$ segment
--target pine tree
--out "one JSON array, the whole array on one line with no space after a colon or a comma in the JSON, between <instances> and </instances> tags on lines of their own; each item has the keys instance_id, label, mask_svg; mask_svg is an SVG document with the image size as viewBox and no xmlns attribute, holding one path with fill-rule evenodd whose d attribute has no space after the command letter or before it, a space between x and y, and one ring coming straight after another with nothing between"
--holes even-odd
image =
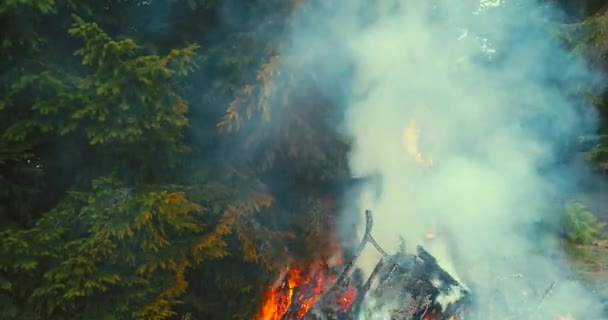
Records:
<instances>
[{"instance_id":1,"label":"pine tree","mask_svg":"<svg viewBox=\"0 0 608 320\"><path fill-rule=\"evenodd\" d=\"M276 104L270 96L258 102L278 116L285 107L305 106L307 114L270 123L262 130L254 130L254 115L246 128L233 135L219 134L216 124L222 121L223 107L243 98L239 89L248 84L257 94L279 79L270 77L281 37L258 41L277 25L285 29L292 3L262 0L243 6L242 2L192 1L146 4L141 1L65 1L10 1L0 5L0 19L11 31L2 34L0 72L6 81L0 82L0 191L0 319L167 319L187 313L197 318L251 318L267 284L285 254L283 239L294 239L288 223L278 230L269 227L288 210L294 217L311 206L287 207L285 193L272 194L275 189L266 186L282 168L291 169L290 161L298 160L300 167L284 179L288 181L308 173L310 181L326 180L337 174L332 159L343 159L346 147L329 126L331 105L304 104L306 96ZM229 6L250 10L252 19L223 29L227 37L211 39L199 34L212 33L219 27L218 15ZM247 163L217 156L223 145L240 144L240 152L252 155ZM325 123L324 131L312 136L311 123ZM235 276L235 270L256 271L246 277ZM225 298L230 297L234 306L226 310ZM291 82L289 90L297 93L298 82ZM200 83L211 74L215 83ZM277 159L267 166L263 160L273 157ZM285 131L293 124L299 124L295 131ZM255 136L254 143L245 140L248 135ZM313 171L305 165L314 159ZM159 12L168 12L164 18L159 18ZM263 133L272 127L273 135ZM307 222L319 224L318 218Z\"/></svg>"}]
</instances>

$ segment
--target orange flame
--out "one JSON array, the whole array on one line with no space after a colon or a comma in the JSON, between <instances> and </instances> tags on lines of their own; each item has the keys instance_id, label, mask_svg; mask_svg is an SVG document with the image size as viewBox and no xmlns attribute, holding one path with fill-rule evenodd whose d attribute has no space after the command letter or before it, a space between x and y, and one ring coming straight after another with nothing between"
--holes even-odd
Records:
<instances>
[{"instance_id":1,"label":"orange flame","mask_svg":"<svg viewBox=\"0 0 608 320\"><path fill-rule=\"evenodd\" d=\"M259 320L279 320L281 315L287 312L287 311L292 299L294 289L297 284L297 278L299 277L300 271L292 268L289 273L286 275L287 279L283 284L277 287L273 287L268 292L261 310L260 315L256 318Z\"/></svg>"},{"instance_id":2,"label":"orange flame","mask_svg":"<svg viewBox=\"0 0 608 320\"><path fill-rule=\"evenodd\" d=\"M303 267L301 263L294 263L290 266L285 268L276 282L268 288L264 301L255 318L257 320L280 320L286 317L290 320L301 319L318 303L321 298L330 300L329 303L333 306L339 307L342 311L346 311L351 307L355 300L357 292L353 286L349 286L345 291L330 296L324 294L337 283L338 271L344 263L342 249L339 242L332 235L334 234L332 225L325 231L328 236L323 239L322 252L319 252L315 261Z\"/></svg>"},{"instance_id":3,"label":"orange flame","mask_svg":"<svg viewBox=\"0 0 608 320\"><path fill-rule=\"evenodd\" d=\"M302 317L311 309L321 296L324 290L328 284L327 277L320 269L312 271L309 276L303 277L302 269L296 268L290 268L286 274L286 278L282 285L275 287L271 287L260 310L257 320L280 320L284 314L288 312L292 303L297 303L298 307L297 318Z\"/></svg>"},{"instance_id":4,"label":"orange flame","mask_svg":"<svg viewBox=\"0 0 608 320\"><path fill-rule=\"evenodd\" d=\"M428 159L423 156L420 150L419 145L419 133L416 122L412 120L404 129L403 132L402 139L404 147L409 156L419 163L425 166L431 166L434 164L432 159Z\"/></svg>"},{"instance_id":5,"label":"orange flame","mask_svg":"<svg viewBox=\"0 0 608 320\"><path fill-rule=\"evenodd\" d=\"M336 283L337 277L329 272L328 268L319 263L310 267L308 272L305 272L303 268L293 266L286 271L285 277L278 286L271 286L267 293L263 304L257 315L256 320L281 320L286 313L297 311L297 315L292 315L290 319L300 319L311 310L323 295L325 291ZM341 310L345 311L351 307L356 297L356 291L353 286L349 286L346 292L339 293L335 298L335 303ZM342 265L342 258L340 253L336 258L338 264ZM289 310L292 306L295 310Z\"/></svg>"}]
</instances>

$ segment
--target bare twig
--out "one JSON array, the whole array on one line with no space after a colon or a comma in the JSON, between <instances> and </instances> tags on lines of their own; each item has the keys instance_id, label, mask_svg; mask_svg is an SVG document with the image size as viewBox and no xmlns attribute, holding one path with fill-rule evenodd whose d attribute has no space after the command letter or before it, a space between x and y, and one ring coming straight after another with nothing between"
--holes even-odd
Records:
<instances>
[{"instance_id":1,"label":"bare twig","mask_svg":"<svg viewBox=\"0 0 608 320\"><path fill-rule=\"evenodd\" d=\"M351 260L347 263L345 267L341 273L336 284L339 285L344 285L347 278L351 269L353 268L356 261L359 257L363 250L366 244L369 242L384 256L388 255L379 245L372 236L371 233L373 225L373 218L371 210L366 210L366 223L364 236L359 245L355 251Z\"/></svg>"},{"instance_id":2,"label":"bare twig","mask_svg":"<svg viewBox=\"0 0 608 320\"><path fill-rule=\"evenodd\" d=\"M542 295L538 305L536 309L538 311L541 307L545 300L553 290L555 288L556 284L556 283L554 280L550 285L545 291L543 295Z\"/></svg>"}]
</instances>

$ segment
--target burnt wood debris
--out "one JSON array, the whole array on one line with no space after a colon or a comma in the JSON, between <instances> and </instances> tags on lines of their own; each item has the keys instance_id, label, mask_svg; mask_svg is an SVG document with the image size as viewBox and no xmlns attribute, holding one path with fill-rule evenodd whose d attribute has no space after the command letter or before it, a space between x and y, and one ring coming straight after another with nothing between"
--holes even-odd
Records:
<instances>
[{"instance_id":1,"label":"burnt wood debris","mask_svg":"<svg viewBox=\"0 0 608 320\"><path fill-rule=\"evenodd\" d=\"M472 306L472 297L468 289L456 280L447 272L439 266L435 258L422 247L418 245L416 254L410 254L403 251L392 254L385 252L374 239L372 235L373 218L371 211L366 210L366 226L363 238L359 245L355 250L349 262L345 264L334 285L325 290L310 311L304 314L301 318L306 319L334 319L338 320L355 319L359 314L364 313L376 314L380 312L387 313L395 320L426 319L460 319ZM365 282L361 281L360 276L354 268L356 262L364 248L369 242L383 255ZM356 299L348 309L344 310L338 307L335 298L347 290L350 285L356 289ZM299 307L298 302L294 299L291 303L289 309L281 319L298 319Z\"/></svg>"}]
</instances>

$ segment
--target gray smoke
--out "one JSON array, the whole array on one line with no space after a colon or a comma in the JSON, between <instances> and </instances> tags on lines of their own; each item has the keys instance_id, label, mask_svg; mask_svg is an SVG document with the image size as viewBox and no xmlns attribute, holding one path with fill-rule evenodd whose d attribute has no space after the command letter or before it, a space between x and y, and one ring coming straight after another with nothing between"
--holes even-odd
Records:
<instances>
[{"instance_id":1,"label":"gray smoke","mask_svg":"<svg viewBox=\"0 0 608 320\"><path fill-rule=\"evenodd\" d=\"M580 135L594 128L594 112L576 102L572 87L596 83L596 76L586 69L584 61L561 47L550 19L558 12L533 1L393 1L330 1L315 10L303 3L292 38L293 44L283 57L300 59L322 53L331 59L325 63L328 70L353 70L352 78L327 77L328 85L334 88L333 81L342 81L353 85L341 102L346 106L345 130L355 140L350 162L354 175L382 175L381 195L375 195L376 190L366 190L359 199L361 209L373 209L375 216L374 236L388 252L398 251L400 235L411 250L420 243L431 251L446 269L475 290L480 298L480 307L492 304L498 314L514 314L516 308L525 309L524 318L557 319L559 314L571 314L580 319L602 319L596 299L568 279L559 258L548 256L551 243L541 248L520 231L540 218L542 213L572 181L555 165L570 144ZM369 247L361 257L359 266L368 273L380 257ZM425 232L432 227L438 237L431 241L425 239ZM557 286L545 297L544 292L554 281ZM345 212L344 220L352 219L352 212Z\"/></svg>"}]
</instances>

